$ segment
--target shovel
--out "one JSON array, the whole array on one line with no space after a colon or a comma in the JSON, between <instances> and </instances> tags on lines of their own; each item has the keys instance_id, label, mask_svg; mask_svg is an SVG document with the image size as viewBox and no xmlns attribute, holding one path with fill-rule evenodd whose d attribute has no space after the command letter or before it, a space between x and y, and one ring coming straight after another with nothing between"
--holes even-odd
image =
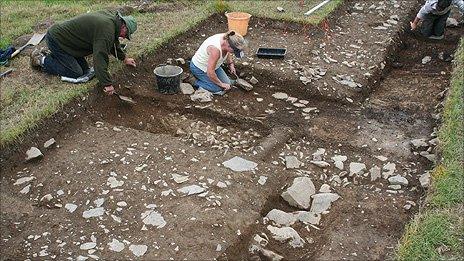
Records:
<instances>
[{"instance_id":1,"label":"shovel","mask_svg":"<svg viewBox=\"0 0 464 261\"><path fill-rule=\"evenodd\" d=\"M14 52L12 53L11 58L15 57L18 54L25 48L31 45L34 46L40 43L44 37L46 33L34 33L34 34L28 42L24 45L18 49Z\"/></svg>"},{"instance_id":2,"label":"shovel","mask_svg":"<svg viewBox=\"0 0 464 261\"><path fill-rule=\"evenodd\" d=\"M118 94L117 92L113 92L113 94L117 96L119 100L125 103L130 104L136 104L136 103L132 98Z\"/></svg>"},{"instance_id":3,"label":"shovel","mask_svg":"<svg viewBox=\"0 0 464 261\"><path fill-rule=\"evenodd\" d=\"M243 79L239 78L237 74L236 73L234 74L236 78L235 86L236 85L247 91L251 91L253 88L253 86L249 83Z\"/></svg>"}]
</instances>

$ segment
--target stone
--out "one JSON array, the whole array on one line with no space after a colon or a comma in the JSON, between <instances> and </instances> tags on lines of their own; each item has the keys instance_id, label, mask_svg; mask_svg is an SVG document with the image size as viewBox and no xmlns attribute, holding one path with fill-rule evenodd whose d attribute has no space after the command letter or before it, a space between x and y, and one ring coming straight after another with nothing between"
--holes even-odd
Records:
<instances>
[{"instance_id":1,"label":"stone","mask_svg":"<svg viewBox=\"0 0 464 261\"><path fill-rule=\"evenodd\" d=\"M213 98L213 94L210 92L202 88L198 88L191 96L190 94L190 99L193 101L198 101L202 103L211 102Z\"/></svg>"},{"instance_id":2,"label":"stone","mask_svg":"<svg viewBox=\"0 0 464 261\"><path fill-rule=\"evenodd\" d=\"M65 209L69 211L71 213L72 213L76 210L78 206L74 204L70 203L68 203L65 205Z\"/></svg>"},{"instance_id":3,"label":"stone","mask_svg":"<svg viewBox=\"0 0 464 261\"><path fill-rule=\"evenodd\" d=\"M285 93L281 92L277 92L271 95L276 99L280 100L284 100L288 99L289 96Z\"/></svg>"},{"instance_id":4,"label":"stone","mask_svg":"<svg viewBox=\"0 0 464 261\"><path fill-rule=\"evenodd\" d=\"M384 162L388 160L388 158L380 155L381 156L376 156L374 157L381 161Z\"/></svg>"},{"instance_id":5,"label":"stone","mask_svg":"<svg viewBox=\"0 0 464 261\"><path fill-rule=\"evenodd\" d=\"M296 156L285 156L285 160L286 168L289 169L298 169L301 165L302 164L298 159Z\"/></svg>"},{"instance_id":6,"label":"stone","mask_svg":"<svg viewBox=\"0 0 464 261\"><path fill-rule=\"evenodd\" d=\"M263 185L266 183L267 179L267 177L265 176L260 176L258 182L258 184Z\"/></svg>"},{"instance_id":7,"label":"stone","mask_svg":"<svg viewBox=\"0 0 464 261\"><path fill-rule=\"evenodd\" d=\"M266 259L264 260L273 261L280 261L285 258L284 257L270 250L269 250L262 248L261 247L260 252Z\"/></svg>"},{"instance_id":8,"label":"stone","mask_svg":"<svg viewBox=\"0 0 464 261\"><path fill-rule=\"evenodd\" d=\"M349 166L349 176L358 175L362 175L364 170L366 170L366 165L364 163L352 162L351 162Z\"/></svg>"},{"instance_id":9,"label":"stone","mask_svg":"<svg viewBox=\"0 0 464 261\"><path fill-rule=\"evenodd\" d=\"M371 181L374 181L380 178L381 178L381 169L377 166L372 167L369 171L371 176Z\"/></svg>"},{"instance_id":10,"label":"stone","mask_svg":"<svg viewBox=\"0 0 464 261\"><path fill-rule=\"evenodd\" d=\"M426 64L430 62L432 59L430 56L425 56L422 60L422 64Z\"/></svg>"},{"instance_id":11,"label":"stone","mask_svg":"<svg viewBox=\"0 0 464 261\"><path fill-rule=\"evenodd\" d=\"M450 17L448 17L446 21L446 27L457 27L459 26L459 22L454 18Z\"/></svg>"},{"instance_id":12,"label":"stone","mask_svg":"<svg viewBox=\"0 0 464 261\"><path fill-rule=\"evenodd\" d=\"M20 185L35 179L36 178L32 176L30 177L24 177L20 178L17 180L16 181L13 185Z\"/></svg>"},{"instance_id":13,"label":"stone","mask_svg":"<svg viewBox=\"0 0 464 261\"><path fill-rule=\"evenodd\" d=\"M116 239L112 239L112 241L106 245L110 246L109 247L109 250L116 252L121 252L125 247L124 243L123 243Z\"/></svg>"},{"instance_id":14,"label":"stone","mask_svg":"<svg viewBox=\"0 0 464 261\"><path fill-rule=\"evenodd\" d=\"M315 188L313 183L309 177L298 177L293 180L293 184L282 193L281 197L285 200L291 205L303 209L308 209L310 206L311 197L315 192Z\"/></svg>"},{"instance_id":15,"label":"stone","mask_svg":"<svg viewBox=\"0 0 464 261\"><path fill-rule=\"evenodd\" d=\"M227 184L221 181L218 181L216 185L217 187L222 188L226 188L227 186Z\"/></svg>"},{"instance_id":16,"label":"stone","mask_svg":"<svg viewBox=\"0 0 464 261\"><path fill-rule=\"evenodd\" d=\"M103 215L105 210L104 209L103 207L97 207L99 208L95 208L87 210L83 212L82 217L88 219L86 218L98 217Z\"/></svg>"},{"instance_id":17,"label":"stone","mask_svg":"<svg viewBox=\"0 0 464 261\"><path fill-rule=\"evenodd\" d=\"M389 176L388 180L391 185L398 185L407 186L408 184L408 180L406 178L399 175L394 176L390 177Z\"/></svg>"},{"instance_id":18,"label":"stone","mask_svg":"<svg viewBox=\"0 0 464 261\"><path fill-rule=\"evenodd\" d=\"M327 193L331 192L330 186L328 184L324 184L320 187L319 192L322 193Z\"/></svg>"},{"instance_id":19,"label":"stone","mask_svg":"<svg viewBox=\"0 0 464 261\"><path fill-rule=\"evenodd\" d=\"M186 196L195 195L195 194L199 194L205 191L206 189L200 186L196 185L191 185L184 187L176 190L181 193L186 194Z\"/></svg>"},{"instance_id":20,"label":"stone","mask_svg":"<svg viewBox=\"0 0 464 261\"><path fill-rule=\"evenodd\" d=\"M148 210L144 212L141 215L142 222L146 225L149 225L154 226L157 228L162 228L167 224L162 215L156 211L154 210Z\"/></svg>"},{"instance_id":21,"label":"stone","mask_svg":"<svg viewBox=\"0 0 464 261\"><path fill-rule=\"evenodd\" d=\"M43 155L39 149L35 147L31 147L28 151L27 149L25 161L27 162L43 158Z\"/></svg>"},{"instance_id":22,"label":"stone","mask_svg":"<svg viewBox=\"0 0 464 261\"><path fill-rule=\"evenodd\" d=\"M88 243L84 243L80 245L80 249L83 250L88 250L92 249L96 247L96 243L94 242L86 242Z\"/></svg>"},{"instance_id":23,"label":"stone","mask_svg":"<svg viewBox=\"0 0 464 261\"><path fill-rule=\"evenodd\" d=\"M385 164L382 169L383 171L382 175L384 179L386 179L391 176L393 175L396 170L396 164L394 163L390 163L390 162L386 164Z\"/></svg>"},{"instance_id":24,"label":"stone","mask_svg":"<svg viewBox=\"0 0 464 261\"><path fill-rule=\"evenodd\" d=\"M180 88L181 92L185 95L190 95L194 93L195 91L191 84L187 83L180 83Z\"/></svg>"},{"instance_id":25,"label":"stone","mask_svg":"<svg viewBox=\"0 0 464 261\"><path fill-rule=\"evenodd\" d=\"M419 154L423 157L424 157L430 161L430 162L435 163L436 163L436 155L434 154L429 153L428 151L421 151Z\"/></svg>"},{"instance_id":26,"label":"stone","mask_svg":"<svg viewBox=\"0 0 464 261\"><path fill-rule=\"evenodd\" d=\"M313 156L313 160L316 161L322 161L323 159L323 155L325 154L326 150L323 148L319 148L311 155Z\"/></svg>"},{"instance_id":27,"label":"stone","mask_svg":"<svg viewBox=\"0 0 464 261\"><path fill-rule=\"evenodd\" d=\"M400 190L401 189L401 185L389 185L388 188L394 190Z\"/></svg>"},{"instance_id":28,"label":"stone","mask_svg":"<svg viewBox=\"0 0 464 261\"><path fill-rule=\"evenodd\" d=\"M52 138L48 140L43 144L45 145L43 145L45 149L47 149L53 146L53 144L54 146L56 142L54 138Z\"/></svg>"},{"instance_id":29,"label":"stone","mask_svg":"<svg viewBox=\"0 0 464 261\"><path fill-rule=\"evenodd\" d=\"M116 188L122 186L124 183L124 181L119 181L114 177L109 177L107 181L107 185L111 187L109 188Z\"/></svg>"},{"instance_id":30,"label":"stone","mask_svg":"<svg viewBox=\"0 0 464 261\"><path fill-rule=\"evenodd\" d=\"M283 227L281 228L268 225L267 228L271 233L273 238L278 241L283 242L289 240L290 240L289 244L294 248L301 247L303 247L305 242L303 238L300 237L297 231L290 227Z\"/></svg>"},{"instance_id":31,"label":"stone","mask_svg":"<svg viewBox=\"0 0 464 261\"><path fill-rule=\"evenodd\" d=\"M129 249L134 255L138 257L143 256L146 252L148 248L146 245L131 245L130 244Z\"/></svg>"},{"instance_id":32,"label":"stone","mask_svg":"<svg viewBox=\"0 0 464 261\"><path fill-rule=\"evenodd\" d=\"M321 168L326 168L330 166L330 164L324 161L313 161L315 160L309 162Z\"/></svg>"},{"instance_id":33,"label":"stone","mask_svg":"<svg viewBox=\"0 0 464 261\"><path fill-rule=\"evenodd\" d=\"M424 188L428 188L430 184L430 172L426 171L428 172L426 172L419 177L419 181L422 187Z\"/></svg>"},{"instance_id":34,"label":"stone","mask_svg":"<svg viewBox=\"0 0 464 261\"><path fill-rule=\"evenodd\" d=\"M339 161L343 162L347 160L347 156L340 155L336 155L331 158L334 162Z\"/></svg>"},{"instance_id":35,"label":"stone","mask_svg":"<svg viewBox=\"0 0 464 261\"><path fill-rule=\"evenodd\" d=\"M279 6L277 8L278 13L279 12L284 12L285 11L283 7Z\"/></svg>"},{"instance_id":36,"label":"stone","mask_svg":"<svg viewBox=\"0 0 464 261\"><path fill-rule=\"evenodd\" d=\"M228 168L234 171L238 172L251 171L255 169L258 165L257 163L247 160L237 156L233 157L233 158L226 161L222 163L223 166Z\"/></svg>"},{"instance_id":37,"label":"stone","mask_svg":"<svg viewBox=\"0 0 464 261\"><path fill-rule=\"evenodd\" d=\"M259 82L253 75L250 80L249 80L251 84L255 85L256 84Z\"/></svg>"},{"instance_id":38,"label":"stone","mask_svg":"<svg viewBox=\"0 0 464 261\"><path fill-rule=\"evenodd\" d=\"M411 144L413 149L418 149L425 148L429 146L427 142L426 143L426 139L422 138L420 139L414 139L410 141Z\"/></svg>"},{"instance_id":39,"label":"stone","mask_svg":"<svg viewBox=\"0 0 464 261\"><path fill-rule=\"evenodd\" d=\"M188 181L189 177L187 176L182 175L173 173L171 175L173 180L178 184L184 183L184 182Z\"/></svg>"},{"instance_id":40,"label":"stone","mask_svg":"<svg viewBox=\"0 0 464 261\"><path fill-rule=\"evenodd\" d=\"M339 199L341 197L337 194L333 193L320 193L318 194L312 195L312 199L313 199L311 207L310 212L315 213L322 213L330 209L331 205L331 203Z\"/></svg>"},{"instance_id":41,"label":"stone","mask_svg":"<svg viewBox=\"0 0 464 261\"><path fill-rule=\"evenodd\" d=\"M298 211L298 220L306 224L318 225L321 219L321 214L308 211Z\"/></svg>"},{"instance_id":42,"label":"stone","mask_svg":"<svg viewBox=\"0 0 464 261\"><path fill-rule=\"evenodd\" d=\"M269 220L273 221L275 225L280 226L290 226L294 224L298 219L298 215L297 215L290 213L285 212L281 210L276 209L272 209L266 216Z\"/></svg>"}]
</instances>

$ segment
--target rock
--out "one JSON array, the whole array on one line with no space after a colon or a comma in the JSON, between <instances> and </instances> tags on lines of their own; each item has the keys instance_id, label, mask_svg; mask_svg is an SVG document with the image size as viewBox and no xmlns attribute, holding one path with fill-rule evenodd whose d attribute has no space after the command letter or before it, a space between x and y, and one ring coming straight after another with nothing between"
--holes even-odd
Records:
<instances>
[{"instance_id":1,"label":"rock","mask_svg":"<svg viewBox=\"0 0 464 261\"><path fill-rule=\"evenodd\" d=\"M285 93L281 92L278 92L271 95L276 99L280 100L284 100L288 99L289 96Z\"/></svg>"},{"instance_id":2,"label":"rock","mask_svg":"<svg viewBox=\"0 0 464 261\"><path fill-rule=\"evenodd\" d=\"M320 187L319 192L322 193L327 193L331 192L330 186L328 184L324 184Z\"/></svg>"},{"instance_id":3,"label":"rock","mask_svg":"<svg viewBox=\"0 0 464 261\"><path fill-rule=\"evenodd\" d=\"M195 91L191 84L189 83L180 83L180 87L181 91L184 95L190 95L194 93Z\"/></svg>"},{"instance_id":4,"label":"rock","mask_svg":"<svg viewBox=\"0 0 464 261\"><path fill-rule=\"evenodd\" d=\"M267 177L265 176L260 176L258 182L258 184L263 185L266 183L267 179Z\"/></svg>"},{"instance_id":5,"label":"rock","mask_svg":"<svg viewBox=\"0 0 464 261\"><path fill-rule=\"evenodd\" d=\"M195 194L199 194L205 191L206 189L200 186L196 185L190 185L176 190L181 193L186 194L186 196L195 195Z\"/></svg>"},{"instance_id":6,"label":"rock","mask_svg":"<svg viewBox=\"0 0 464 261\"><path fill-rule=\"evenodd\" d=\"M276 209L272 209L266 216L269 220L273 221L275 225L280 226L290 226L294 224L298 219L298 215L293 214L291 213L287 213L283 211Z\"/></svg>"},{"instance_id":7,"label":"rock","mask_svg":"<svg viewBox=\"0 0 464 261\"><path fill-rule=\"evenodd\" d=\"M253 75L250 80L249 80L251 84L255 85L256 84L259 82Z\"/></svg>"},{"instance_id":8,"label":"rock","mask_svg":"<svg viewBox=\"0 0 464 261\"><path fill-rule=\"evenodd\" d=\"M45 149L47 149L54 145L55 145L56 142L54 138L52 138L48 140L43 144L45 145L43 145Z\"/></svg>"},{"instance_id":9,"label":"rock","mask_svg":"<svg viewBox=\"0 0 464 261\"><path fill-rule=\"evenodd\" d=\"M171 175L173 180L178 184L184 183L184 182L188 181L189 177L187 176L182 175L173 173Z\"/></svg>"},{"instance_id":10,"label":"rock","mask_svg":"<svg viewBox=\"0 0 464 261\"><path fill-rule=\"evenodd\" d=\"M430 161L430 162L435 163L436 163L436 155L434 154L430 154L429 152L425 151L421 151L420 154L423 158L424 157Z\"/></svg>"},{"instance_id":11,"label":"rock","mask_svg":"<svg viewBox=\"0 0 464 261\"><path fill-rule=\"evenodd\" d=\"M184 59L182 58L177 58L175 61L178 63L176 64L184 65L186 63Z\"/></svg>"},{"instance_id":12,"label":"rock","mask_svg":"<svg viewBox=\"0 0 464 261\"><path fill-rule=\"evenodd\" d=\"M279 6L277 8L278 13L279 12L284 12L285 11L283 7Z\"/></svg>"},{"instance_id":13,"label":"rock","mask_svg":"<svg viewBox=\"0 0 464 261\"><path fill-rule=\"evenodd\" d=\"M131 245L130 244L129 249L134 255L138 257L143 256L146 252L148 248L146 245Z\"/></svg>"},{"instance_id":14,"label":"rock","mask_svg":"<svg viewBox=\"0 0 464 261\"><path fill-rule=\"evenodd\" d=\"M337 194L333 193L320 193L312 196L313 201L311 207L310 212L315 213L322 213L326 211L331 208L331 203L339 199L341 197Z\"/></svg>"},{"instance_id":15,"label":"rock","mask_svg":"<svg viewBox=\"0 0 464 261\"><path fill-rule=\"evenodd\" d=\"M384 162L388 160L388 158L383 156L376 156L374 157L383 162Z\"/></svg>"},{"instance_id":16,"label":"rock","mask_svg":"<svg viewBox=\"0 0 464 261\"><path fill-rule=\"evenodd\" d=\"M418 149L425 148L429 146L427 142L426 143L426 139L422 138L423 139L415 139L410 141L411 144L413 149Z\"/></svg>"},{"instance_id":17,"label":"rock","mask_svg":"<svg viewBox=\"0 0 464 261\"><path fill-rule=\"evenodd\" d=\"M95 208L87 210L83 212L82 217L88 219L86 218L98 217L103 215L105 210L104 209L103 207L97 207L99 208Z\"/></svg>"},{"instance_id":18,"label":"rock","mask_svg":"<svg viewBox=\"0 0 464 261\"><path fill-rule=\"evenodd\" d=\"M32 176L30 177L24 177L20 178L17 180L16 181L13 185L20 185L35 179L36 178Z\"/></svg>"},{"instance_id":19,"label":"rock","mask_svg":"<svg viewBox=\"0 0 464 261\"><path fill-rule=\"evenodd\" d=\"M349 176L358 175L358 176L363 174L363 171L366 170L366 165L364 163L352 162L351 162L349 166L349 170L350 170Z\"/></svg>"},{"instance_id":20,"label":"rock","mask_svg":"<svg viewBox=\"0 0 464 261\"><path fill-rule=\"evenodd\" d=\"M306 177L298 177L294 179L294 180L292 185L285 191L281 194L283 199L287 201L291 205L303 209L308 209L310 206L311 197L315 192L315 188L313 183L310 178Z\"/></svg>"},{"instance_id":21,"label":"rock","mask_svg":"<svg viewBox=\"0 0 464 261\"><path fill-rule=\"evenodd\" d=\"M257 163L247 160L237 156L235 156L235 157L226 161L222 163L223 166L228 168L234 171L238 172L251 171L255 169L258 165Z\"/></svg>"},{"instance_id":22,"label":"rock","mask_svg":"<svg viewBox=\"0 0 464 261\"><path fill-rule=\"evenodd\" d=\"M122 186L124 183L124 181L119 181L114 177L109 177L107 181L107 185L111 187L109 188L114 188Z\"/></svg>"},{"instance_id":23,"label":"rock","mask_svg":"<svg viewBox=\"0 0 464 261\"><path fill-rule=\"evenodd\" d=\"M344 169L344 165L342 161L335 161L334 164L337 169L342 170Z\"/></svg>"},{"instance_id":24,"label":"rock","mask_svg":"<svg viewBox=\"0 0 464 261\"><path fill-rule=\"evenodd\" d=\"M298 220L306 224L318 225L320 221L321 217L321 214L307 211L298 211Z\"/></svg>"},{"instance_id":25,"label":"rock","mask_svg":"<svg viewBox=\"0 0 464 261\"><path fill-rule=\"evenodd\" d=\"M268 224L267 228L272 234L272 236L275 240L283 242L289 240L290 240L290 245L294 248L299 247L303 247L305 242L293 228L289 227L284 227L280 228L269 225Z\"/></svg>"},{"instance_id":26,"label":"rock","mask_svg":"<svg viewBox=\"0 0 464 261\"><path fill-rule=\"evenodd\" d=\"M450 17L448 17L446 21L446 27L457 27L459 26L459 22L454 18Z\"/></svg>"},{"instance_id":27,"label":"rock","mask_svg":"<svg viewBox=\"0 0 464 261\"><path fill-rule=\"evenodd\" d=\"M296 156L285 156L285 161L287 170L288 169L298 169L301 165L302 163L300 162Z\"/></svg>"},{"instance_id":28,"label":"rock","mask_svg":"<svg viewBox=\"0 0 464 261\"><path fill-rule=\"evenodd\" d=\"M396 164L394 163L390 163L390 162L386 164L385 164L382 169L383 171L382 175L384 179L386 179L391 176L393 175L396 170Z\"/></svg>"},{"instance_id":29,"label":"rock","mask_svg":"<svg viewBox=\"0 0 464 261\"><path fill-rule=\"evenodd\" d=\"M398 185L407 186L408 184L408 180L406 178L399 175L394 176L390 177L389 176L388 180L391 185Z\"/></svg>"},{"instance_id":30,"label":"rock","mask_svg":"<svg viewBox=\"0 0 464 261\"><path fill-rule=\"evenodd\" d=\"M335 156L331 158L334 162L335 167L338 169L343 170L344 168L344 161L348 160L347 159L347 156L337 155L335 155Z\"/></svg>"},{"instance_id":31,"label":"rock","mask_svg":"<svg viewBox=\"0 0 464 261\"><path fill-rule=\"evenodd\" d=\"M221 181L218 181L216 185L217 187L222 188L226 188L227 186L227 184Z\"/></svg>"},{"instance_id":32,"label":"rock","mask_svg":"<svg viewBox=\"0 0 464 261\"><path fill-rule=\"evenodd\" d=\"M425 56L422 60L422 64L426 64L430 62L432 59L430 56Z\"/></svg>"},{"instance_id":33,"label":"rock","mask_svg":"<svg viewBox=\"0 0 464 261\"><path fill-rule=\"evenodd\" d=\"M374 181L380 178L381 178L381 169L377 166L372 167L369 171L371 176L371 181Z\"/></svg>"},{"instance_id":34,"label":"rock","mask_svg":"<svg viewBox=\"0 0 464 261\"><path fill-rule=\"evenodd\" d=\"M96 247L96 243L94 242L86 242L88 243L84 243L80 245L80 249L83 250L88 250L92 249Z\"/></svg>"},{"instance_id":35,"label":"rock","mask_svg":"<svg viewBox=\"0 0 464 261\"><path fill-rule=\"evenodd\" d=\"M76 210L78 206L74 204L70 203L69 203L65 205L65 209L67 210L71 213L72 213Z\"/></svg>"},{"instance_id":36,"label":"rock","mask_svg":"<svg viewBox=\"0 0 464 261\"><path fill-rule=\"evenodd\" d=\"M401 189L401 185L389 185L388 188L394 190L400 190Z\"/></svg>"},{"instance_id":37,"label":"rock","mask_svg":"<svg viewBox=\"0 0 464 261\"><path fill-rule=\"evenodd\" d=\"M326 150L323 148L318 148L317 151L312 154L314 162L315 161L322 161L323 159L323 155L325 154Z\"/></svg>"},{"instance_id":38,"label":"rock","mask_svg":"<svg viewBox=\"0 0 464 261\"><path fill-rule=\"evenodd\" d=\"M284 257L270 250L269 250L262 248L261 247L260 252L265 258L266 256L266 260L271 261L279 261L283 259L284 259Z\"/></svg>"},{"instance_id":39,"label":"rock","mask_svg":"<svg viewBox=\"0 0 464 261\"><path fill-rule=\"evenodd\" d=\"M32 161L37 159L41 159L43 156L43 155L39 149L35 147L31 147L28 151L27 149L25 161L27 162Z\"/></svg>"},{"instance_id":40,"label":"rock","mask_svg":"<svg viewBox=\"0 0 464 261\"><path fill-rule=\"evenodd\" d=\"M193 101L198 101L203 103L210 102L211 102L213 98L213 94L210 92L202 88L198 88L194 93L195 94L190 95L190 99Z\"/></svg>"},{"instance_id":41,"label":"rock","mask_svg":"<svg viewBox=\"0 0 464 261\"><path fill-rule=\"evenodd\" d=\"M330 164L324 161L311 161L309 162L319 167L324 168L331 166L330 165Z\"/></svg>"},{"instance_id":42,"label":"rock","mask_svg":"<svg viewBox=\"0 0 464 261\"><path fill-rule=\"evenodd\" d=\"M430 184L430 172L426 171L428 172L426 172L419 177L419 181L422 187L424 188L428 188Z\"/></svg>"},{"instance_id":43,"label":"rock","mask_svg":"<svg viewBox=\"0 0 464 261\"><path fill-rule=\"evenodd\" d=\"M108 243L107 245L109 246L109 250L117 252L121 252L125 247L124 243L123 243L116 239L112 239L112 242Z\"/></svg>"}]
</instances>

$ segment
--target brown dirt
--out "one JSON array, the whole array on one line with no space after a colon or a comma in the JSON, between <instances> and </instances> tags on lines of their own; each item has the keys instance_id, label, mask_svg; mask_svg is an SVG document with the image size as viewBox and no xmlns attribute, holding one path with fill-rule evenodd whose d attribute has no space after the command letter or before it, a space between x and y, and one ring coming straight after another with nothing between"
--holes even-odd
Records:
<instances>
[{"instance_id":1,"label":"brown dirt","mask_svg":"<svg viewBox=\"0 0 464 261\"><path fill-rule=\"evenodd\" d=\"M141 59L136 69L125 69L117 78L123 94L132 96L138 103L133 106L123 105L115 98L92 93L91 99L65 117L58 118L58 123L67 118L70 122L60 125L50 123L49 133L41 133L35 142L39 144L53 136L58 142L59 148L44 151L45 159L31 164L20 163L21 154L9 153L10 160L2 159L2 182L1 247L8 254L2 258L31 258L46 248L50 256L61 259L91 254L78 248L81 243L90 242L91 234L98 239L95 255L105 259L134 257L127 247L131 244L143 244L149 247L144 259L205 259L218 258L228 260L255 258L248 251L253 235L262 232L270 235L262 218L273 208L295 212L280 196L283 188L297 176L309 175L318 189L323 184L330 184L332 190L343 197L334 203L329 213L322 216L318 229L297 224L293 227L307 243L303 248L294 248L271 239L268 248L290 259L310 259L329 260L338 259L381 260L390 258L406 223L417 210L417 205L409 211L403 208L407 199L420 204L423 192L417 180L418 176L431 167L431 163L410 151L409 140L429 136L437 124L431 117L437 103L436 95L449 85L451 64L437 59L439 53L455 49L463 28L448 29L446 42L423 42L400 33L418 2L404 1L399 25L381 36L371 29L373 23L390 16L366 12L365 16L355 15L350 0L330 17L331 39L319 28L253 18L249 35L250 53L254 53L259 46L288 48L285 60L246 59L247 65L240 61L237 68L247 77L254 76L260 81L251 92L235 90L209 104L196 104L184 95L161 95L155 91L156 84L152 72L157 65L171 58L190 58L203 39L211 34L227 30L224 18L215 15L196 28ZM383 179L374 181L362 176L349 178L347 186L338 186L329 180L341 171L332 166L323 170L309 162L317 148L326 148L325 160L330 163L333 155L346 155L345 170L350 162L364 162L368 168L394 162L398 173L408 178L410 185L397 194L386 193L388 182ZM327 44L323 50L333 58L342 61L341 50L346 50L352 44L361 44L366 52L357 52L361 66L352 68L336 63L326 64L309 51L319 49L321 43ZM260 160L260 144L276 127L288 127L296 133L291 140L283 141L264 161ZM290 59L304 65L323 66L329 71L321 80L303 86L288 63ZM235 173L219 165L235 154L257 162L259 166L255 172ZM155 204L167 223L165 228L144 230L140 217L149 204ZM272 94L278 91L309 101L308 107L317 107L319 112L304 113L290 102L273 99ZM204 198L193 196L183 197L175 190L185 184L203 184L211 194ZM335 83L331 78L334 74L349 74L360 80L364 87L360 92ZM83 219L81 213L95 205L92 201L105 197L105 213L101 218ZM284 169L284 155L296 155L304 164L300 171ZM34 176L30 192L24 195L18 192L27 184L13 186L18 177ZM126 248L120 253L109 251L107 245L114 237L126 243ZM112 172L125 182L121 190L109 188L106 183ZM54 208L55 203L74 203L80 207L72 214L61 208ZM170 179L171 173L188 175L190 180L180 186ZM54 195L53 204L44 205L39 199L49 193ZM256 183L260 175L269 177L264 187ZM424 65L420 61L426 54L432 57L432 63ZM227 188L216 188L217 181L230 182ZM160 196L161 192L172 188L176 195ZM118 210L117 202L125 200L129 206ZM404 66L397 70L389 65L398 61ZM388 42L396 38L396 43L380 45L373 42ZM389 160L383 163L374 156L386 156ZM134 168L147 163L147 168L139 172ZM367 72L373 74L372 78L362 76ZM122 218L119 224L111 215ZM346 97L351 97L355 103L347 102ZM382 70L378 67L382 62L386 67ZM378 1L366 1L367 6ZM66 193L58 196L60 188ZM276 112L267 114L269 108ZM226 127L228 132L220 133Z\"/></svg>"}]
</instances>

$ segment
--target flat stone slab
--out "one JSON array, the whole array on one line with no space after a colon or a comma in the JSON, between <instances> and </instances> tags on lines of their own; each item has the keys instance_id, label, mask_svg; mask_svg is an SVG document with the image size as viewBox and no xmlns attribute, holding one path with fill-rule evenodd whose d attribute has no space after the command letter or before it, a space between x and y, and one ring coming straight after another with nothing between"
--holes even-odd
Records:
<instances>
[{"instance_id":1,"label":"flat stone slab","mask_svg":"<svg viewBox=\"0 0 464 261\"><path fill-rule=\"evenodd\" d=\"M290 226L294 224L298 219L298 215L296 214L284 212L284 211L276 209L272 209L265 217L272 221L277 225L280 226Z\"/></svg>"},{"instance_id":2,"label":"flat stone slab","mask_svg":"<svg viewBox=\"0 0 464 261\"><path fill-rule=\"evenodd\" d=\"M364 163L352 162L351 162L349 166L349 175L351 176L356 175L360 175L362 174L365 169L366 171L366 165Z\"/></svg>"},{"instance_id":3,"label":"flat stone slab","mask_svg":"<svg viewBox=\"0 0 464 261\"><path fill-rule=\"evenodd\" d=\"M28 151L27 149L25 161L27 162L43 158L43 154L42 153L39 149L35 147L31 147Z\"/></svg>"},{"instance_id":4,"label":"flat stone slab","mask_svg":"<svg viewBox=\"0 0 464 261\"><path fill-rule=\"evenodd\" d=\"M247 160L237 156L233 157L233 158L222 163L222 165L234 171L241 172L247 171L251 171L255 169L258 165L257 163Z\"/></svg>"},{"instance_id":5,"label":"flat stone slab","mask_svg":"<svg viewBox=\"0 0 464 261\"><path fill-rule=\"evenodd\" d=\"M408 181L406 178L399 175L394 176L390 177L389 176L388 180L391 185L396 185L407 186L409 182Z\"/></svg>"},{"instance_id":6,"label":"flat stone slab","mask_svg":"<svg viewBox=\"0 0 464 261\"><path fill-rule=\"evenodd\" d=\"M341 197L337 194L333 193L320 193L312 196L313 201L312 203L310 212L315 213L322 213L329 210L331 206L331 203L339 199Z\"/></svg>"},{"instance_id":7,"label":"flat stone slab","mask_svg":"<svg viewBox=\"0 0 464 261\"><path fill-rule=\"evenodd\" d=\"M313 183L309 177L298 177L294 179L294 180L291 186L281 194L282 198L287 201L291 205L303 209L308 209L310 206L311 196L316 192L315 187Z\"/></svg>"},{"instance_id":8,"label":"flat stone slab","mask_svg":"<svg viewBox=\"0 0 464 261\"><path fill-rule=\"evenodd\" d=\"M268 225L267 228L271 233L273 238L278 241L283 242L289 240L290 240L289 244L294 248L301 247L303 247L305 242L303 238L300 237L297 231L290 227L283 227L281 228Z\"/></svg>"},{"instance_id":9,"label":"flat stone slab","mask_svg":"<svg viewBox=\"0 0 464 261\"><path fill-rule=\"evenodd\" d=\"M285 160L286 168L289 169L298 169L302 164L298 159L296 156L285 156Z\"/></svg>"}]
</instances>

